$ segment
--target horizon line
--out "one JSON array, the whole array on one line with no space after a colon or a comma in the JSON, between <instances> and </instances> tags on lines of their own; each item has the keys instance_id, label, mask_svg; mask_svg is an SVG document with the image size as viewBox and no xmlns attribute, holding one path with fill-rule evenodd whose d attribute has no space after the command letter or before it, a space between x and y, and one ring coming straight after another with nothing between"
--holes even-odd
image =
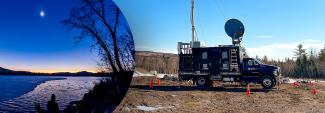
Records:
<instances>
[{"instance_id":1,"label":"horizon line","mask_svg":"<svg viewBox=\"0 0 325 113\"><path fill-rule=\"evenodd\" d=\"M36 69L28 70L28 69L26 70L14 68L1 67L0 65L1 68L8 69L14 71L25 71L35 73L50 73L48 74L55 73L61 73L65 72L72 73L76 73L85 71L87 72L96 73L100 71L96 70L98 71L90 69L84 70L75 70L71 69L73 70L66 69L68 70L61 69L63 70L58 70L52 69L54 70L48 69Z\"/></svg>"}]
</instances>

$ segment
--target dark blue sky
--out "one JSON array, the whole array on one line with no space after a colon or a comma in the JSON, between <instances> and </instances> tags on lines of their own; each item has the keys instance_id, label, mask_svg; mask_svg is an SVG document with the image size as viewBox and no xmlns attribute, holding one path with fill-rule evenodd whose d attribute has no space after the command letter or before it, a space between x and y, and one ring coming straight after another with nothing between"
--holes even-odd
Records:
<instances>
[{"instance_id":1,"label":"dark blue sky","mask_svg":"<svg viewBox=\"0 0 325 113\"><path fill-rule=\"evenodd\" d=\"M25 70L41 72L71 71L73 72L82 70L96 71L96 55L90 51L91 40L83 40L83 42L75 46L73 36L78 35L75 33L67 32L63 25L59 22L67 17L72 6L72 2L69 0L1 0L0 3L0 67L9 68L17 70ZM40 16L41 11L44 11L44 16Z\"/></svg>"}]
</instances>

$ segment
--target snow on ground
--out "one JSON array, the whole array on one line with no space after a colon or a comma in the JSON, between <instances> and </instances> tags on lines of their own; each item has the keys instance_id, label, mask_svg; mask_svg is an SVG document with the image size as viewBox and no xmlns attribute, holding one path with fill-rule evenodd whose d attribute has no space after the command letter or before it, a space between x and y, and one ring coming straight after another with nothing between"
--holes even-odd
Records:
<instances>
[{"instance_id":1,"label":"snow on ground","mask_svg":"<svg viewBox=\"0 0 325 113\"><path fill-rule=\"evenodd\" d=\"M133 77L147 76L154 76L156 75L150 74L146 74L136 71L135 71L133 75Z\"/></svg>"},{"instance_id":2,"label":"snow on ground","mask_svg":"<svg viewBox=\"0 0 325 113\"><path fill-rule=\"evenodd\" d=\"M157 74L156 77L159 78L163 78L168 75L166 74Z\"/></svg>"},{"instance_id":3,"label":"snow on ground","mask_svg":"<svg viewBox=\"0 0 325 113\"><path fill-rule=\"evenodd\" d=\"M285 77L287 78L283 78L282 81L284 83L290 83L290 84L299 81L297 82L305 81L315 83L313 82L318 82L325 83L325 81L324 80L320 80L308 79L297 79L291 78Z\"/></svg>"},{"instance_id":4,"label":"snow on ground","mask_svg":"<svg viewBox=\"0 0 325 113\"><path fill-rule=\"evenodd\" d=\"M160 109L169 108L175 108L172 106L162 107L161 105L157 105L153 107L145 106L137 106L137 108L136 109L144 111L155 111Z\"/></svg>"},{"instance_id":5,"label":"snow on ground","mask_svg":"<svg viewBox=\"0 0 325 113\"><path fill-rule=\"evenodd\" d=\"M297 80L289 78L284 78L284 80L288 81L283 83L293 83L297 81Z\"/></svg>"},{"instance_id":6,"label":"snow on ground","mask_svg":"<svg viewBox=\"0 0 325 113\"><path fill-rule=\"evenodd\" d=\"M172 74L164 74L160 73L156 74L146 73L142 73L138 71L135 71L133 77L148 76L156 76L156 78L160 78L161 79L162 78L171 77L175 77L178 75Z\"/></svg>"}]
</instances>

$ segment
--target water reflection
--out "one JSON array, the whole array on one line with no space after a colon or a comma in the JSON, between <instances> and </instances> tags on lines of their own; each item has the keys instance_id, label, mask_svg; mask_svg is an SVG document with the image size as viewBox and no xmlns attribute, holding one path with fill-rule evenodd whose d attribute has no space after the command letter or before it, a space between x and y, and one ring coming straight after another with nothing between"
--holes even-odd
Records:
<instances>
[{"instance_id":1,"label":"water reflection","mask_svg":"<svg viewBox=\"0 0 325 113\"><path fill-rule=\"evenodd\" d=\"M72 101L74 101L81 100L84 94L94 87L95 83L101 78L97 77L66 77L66 79L60 80L56 80L48 81L39 85L32 91L19 97L9 100L0 103L0 111L27 112L35 112L35 103L39 102L42 108L46 108L47 102L48 101L50 100L51 94L55 94L57 102L59 105L60 110L62 110Z\"/></svg>"}]
</instances>

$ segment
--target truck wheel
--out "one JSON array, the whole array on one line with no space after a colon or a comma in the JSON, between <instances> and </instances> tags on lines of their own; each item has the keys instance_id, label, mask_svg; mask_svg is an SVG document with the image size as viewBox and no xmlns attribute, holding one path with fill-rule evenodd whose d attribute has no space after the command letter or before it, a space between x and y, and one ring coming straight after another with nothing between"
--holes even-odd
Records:
<instances>
[{"instance_id":1,"label":"truck wheel","mask_svg":"<svg viewBox=\"0 0 325 113\"><path fill-rule=\"evenodd\" d=\"M275 82L273 78L270 76L265 76L263 77L262 77L261 81L261 85L262 85L264 89L270 89L274 86Z\"/></svg>"},{"instance_id":2,"label":"truck wheel","mask_svg":"<svg viewBox=\"0 0 325 113\"><path fill-rule=\"evenodd\" d=\"M196 80L197 87L198 86L209 86L210 82L207 77L198 77Z\"/></svg>"},{"instance_id":3,"label":"truck wheel","mask_svg":"<svg viewBox=\"0 0 325 113\"><path fill-rule=\"evenodd\" d=\"M276 80L273 78L273 83L272 87L276 86L278 84Z\"/></svg>"}]
</instances>

